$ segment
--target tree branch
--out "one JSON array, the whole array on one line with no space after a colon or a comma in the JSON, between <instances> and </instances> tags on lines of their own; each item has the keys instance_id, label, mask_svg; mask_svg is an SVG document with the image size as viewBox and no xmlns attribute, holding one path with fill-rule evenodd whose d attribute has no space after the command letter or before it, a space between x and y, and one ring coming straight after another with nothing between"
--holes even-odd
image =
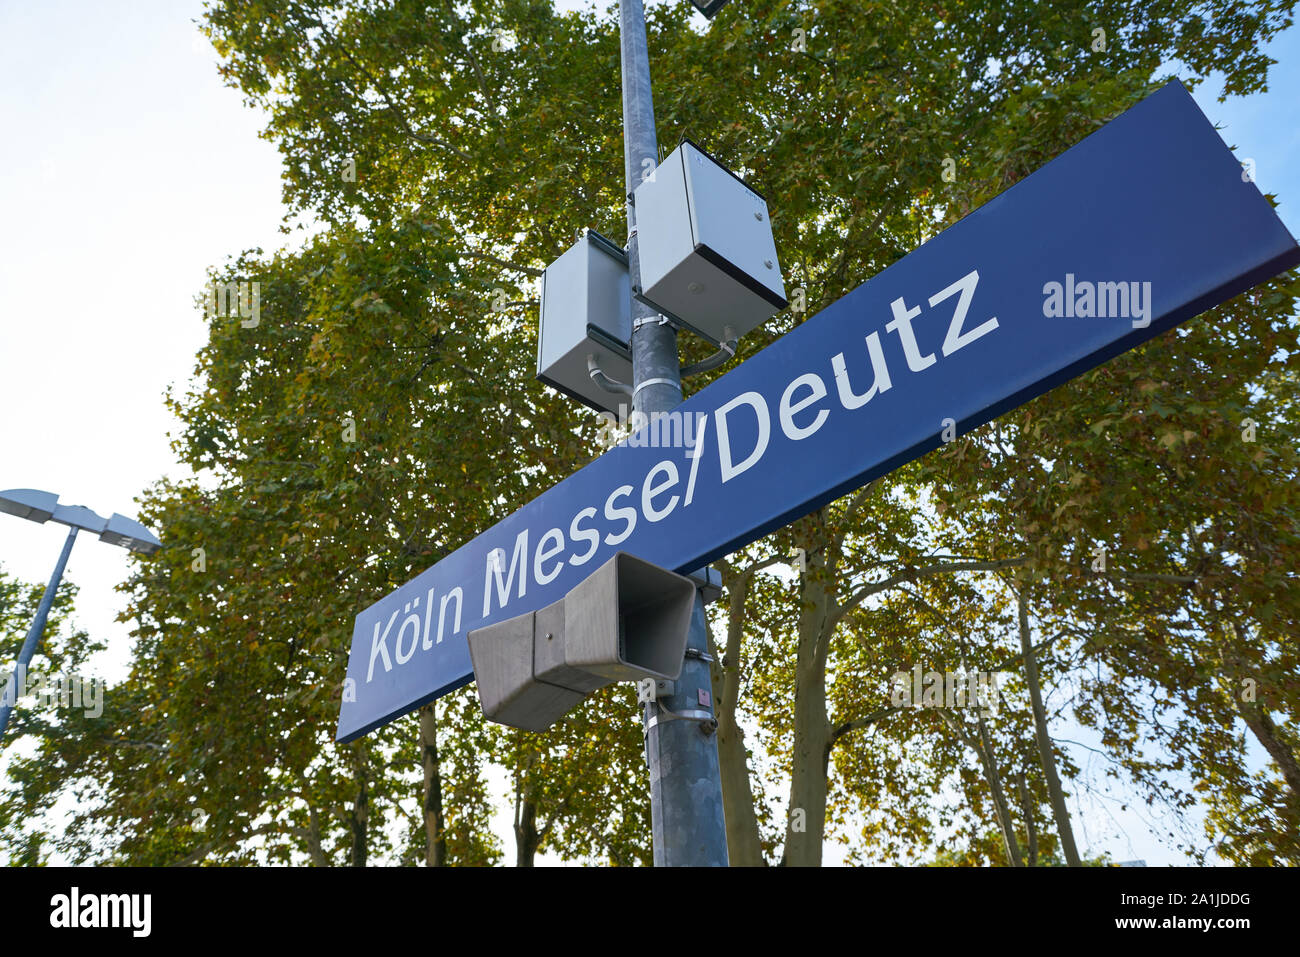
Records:
<instances>
[{"instance_id":1,"label":"tree branch","mask_svg":"<svg viewBox=\"0 0 1300 957\"><path fill-rule=\"evenodd\" d=\"M868 597L896 587L902 583L937 574L965 571L991 571L1025 564L1028 559L1024 557L986 561L973 561L942 563L895 574L879 582L865 584L852 593L846 601L838 606L832 617L832 622L837 623Z\"/></svg>"},{"instance_id":2,"label":"tree branch","mask_svg":"<svg viewBox=\"0 0 1300 957\"><path fill-rule=\"evenodd\" d=\"M520 272L533 277L543 276L544 270L521 265L489 254L465 250L459 254L483 261L508 269Z\"/></svg>"},{"instance_id":3,"label":"tree branch","mask_svg":"<svg viewBox=\"0 0 1300 957\"><path fill-rule=\"evenodd\" d=\"M877 723L894 712L906 710L905 706L895 706L891 705L877 710L861 718L845 722L832 729L827 746L828 752L845 735L862 729Z\"/></svg>"}]
</instances>

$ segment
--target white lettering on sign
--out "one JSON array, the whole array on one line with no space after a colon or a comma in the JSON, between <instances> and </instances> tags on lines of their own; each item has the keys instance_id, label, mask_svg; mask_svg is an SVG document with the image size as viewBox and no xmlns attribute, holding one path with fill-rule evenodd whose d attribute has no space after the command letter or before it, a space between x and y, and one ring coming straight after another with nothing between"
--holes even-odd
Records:
<instances>
[{"instance_id":1,"label":"white lettering on sign","mask_svg":"<svg viewBox=\"0 0 1300 957\"><path fill-rule=\"evenodd\" d=\"M593 507L587 507L578 512L574 517L570 525L570 536L575 542L586 541L589 545L587 551L580 555L573 556L570 560L571 565L581 565L587 563L594 555L599 548L600 540L600 533L595 528L579 529L579 523L594 518L598 511Z\"/></svg>"},{"instance_id":2,"label":"white lettering on sign","mask_svg":"<svg viewBox=\"0 0 1300 957\"><path fill-rule=\"evenodd\" d=\"M711 412L687 416L698 423L684 454L690 465L683 489L680 462L670 458L652 464L639 485L623 484L610 491L604 502L587 505L563 522L552 519L530 549L530 528L518 530L508 562L505 548L495 547L486 554L483 588L482 619L509 608L512 602L526 597L530 581L541 587L554 582L568 565L580 566L592 561L603 546L617 546L631 537L639 522L659 523L692 504L702 461L708 457L721 484L736 480L759 464L770 448L773 432L773 410L762 393L748 390L722 403ZM841 352L829 357L829 370L799 371L779 389L772 388L776 423L785 439L798 443L814 435L836 415L858 410L892 388L904 362L908 374L923 374L945 358L999 328L996 316L966 328L980 275L975 269L921 301L932 310L955 298L941 343L934 319L945 319L900 295L891 301L885 327L864 336L865 349L850 358ZM448 635L461 635L464 591L457 585L440 598L436 639L432 631L435 588L374 621L366 681L372 681L378 663L386 673L411 661L417 648L428 652ZM708 426L711 418L716 428L716 459L708 447ZM826 371L832 375L838 408L832 398ZM630 447L649 447L655 443L628 441ZM923 340L939 347L924 348Z\"/></svg>"},{"instance_id":3,"label":"white lettering on sign","mask_svg":"<svg viewBox=\"0 0 1300 957\"><path fill-rule=\"evenodd\" d=\"M794 423L794 415L828 395L822 378L811 372L795 378L787 387L782 395L779 410L779 417L783 432L792 440L800 440L811 436L824 424L830 413L827 409L820 410L812 422L808 425L800 427ZM793 403L791 401L796 390L805 387L810 390L810 394Z\"/></svg>"},{"instance_id":4,"label":"white lettering on sign","mask_svg":"<svg viewBox=\"0 0 1300 957\"><path fill-rule=\"evenodd\" d=\"M721 471L721 481L725 483L747 470L759 461L766 450L770 435L770 417L766 402L761 394L751 391L742 394L719 408L714 414L717 424ZM741 405L749 405L757 415L758 437L754 447L739 465L733 463L727 416Z\"/></svg>"},{"instance_id":5,"label":"white lettering on sign","mask_svg":"<svg viewBox=\"0 0 1300 957\"><path fill-rule=\"evenodd\" d=\"M691 461L691 467L685 495L683 502L684 507L690 505L693 499L697 476L701 461L704 457L702 453L704 437L709 419L707 415L701 415L699 422L699 427L697 435L697 443L691 451L687 453Z\"/></svg>"},{"instance_id":6,"label":"white lettering on sign","mask_svg":"<svg viewBox=\"0 0 1300 957\"><path fill-rule=\"evenodd\" d=\"M605 517L611 521L623 520L627 524L622 532L616 535L611 534L606 536L605 541L607 545L617 545L630 536L635 527L637 514L634 507L612 508L615 499L629 494L634 490L632 485L623 485L612 492L606 501L604 511Z\"/></svg>"},{"instance_id":7,"label":"white lettering on sign","mask_svg":"<svg viewBox=\"0 0 1300 957\"><path fill-rule=\"evenodd\" d=\"M970 332L963 333L962 329L979 276L977 270L973 270L968 274L929 298L930 307L934 307L957 292L961 293L942 346L943 355L947 356L997 328L998 324L996 317L991 317Z\"/></svg>"},{"instance_id":8,"label":"white lettering on sign","mask_svg":"<svg viewBox=\"0 0 1300 957\"><path fill-rule=\"evenodd\" d=\"M920 315L922 311L920 305L909 309L905 308L904 300L900 297L891 302L892 320L886 324L886 330L897 332L901 341L909 369L913 372L922 371L935 363L936 359L933 354L921 355L910 321Z\"/></svg>"},{"instance_id":9,"label":"white lettering on sign","mask_svg":"<svg viewBox=\"0 0 1300 957\"><path fill-rule=\"evenodd\" d=\"M892 384L878 333L873 331L866 339L874 378L871 386L865 394L855 394L849 381L844 354L839 353L832 357L831 362L840 401L846 410L855 410L868 402L876 395L889 390Z\"/></svg>"},{"instance_id":10,"label":"white lettering on sign","mask_svg":"<svg viewBox=\"0 0 1300 957\"><path fill-rule=\"evenodd\" d=\"M653 499L662 492L674 487L680 481L677 467L670 459L659 463L647 474L642 493L642 510L649 522L658 522L667 517L675 508L679 499L679 495L673 495L663 508L654 508ZM667 480L654 485L655 476L662 472Z\"/></svg>"},{"instance_id":11,"label":"white lettering on sign","mask_svg":"<svg viewBox=\"0 0 1300 957\"><path fill-rule=\"evenodd\" d=\"M391 671L392 666L386 643L389 632L399 613L395 609L381 637L379 621L375 623L367 677L367 683L373 678L376 653L381 654L385 672Z\"/></svg>"},{"instance_id":12,"label":"white lettering on sign","mask_svg":"<svg viewBox=\"0 0 1300 957\"><path fill-rule=\"evenodd\" d=\"M452 634L459 633L461 626L461 610L463 595L461 587L457 586L441 599L437 643L443 642L446 608L449 601L454 598L456 602Z\"/></svg>"},{"instance_id":13,"label":"white lettering on sign","mask_svg":"<svg viewBox=\"0 0 1300 957\"><path fill-rule=\"evenodd\" d=\"M528 529L524 528L517 537L508 572L503 573L502 566L504 562L502 549L495 549L488 555L484 586L483 613L484 618L490 614L492 585L495 579L498 603L503 606L507 603L516 568L519 570L519 598L526 595L527 571Z\"/></svg>"},{"instance_id":14,"label":"white lettering on sign","mask_svg":"<svg viewBox=\"0 0 1300 957\"><path fill-rule=\"evenodd\" d=\"M396 659L398 664L405 664L414 654L420 640L421 624L418 606L419 601L418 596L413 603L408 603L404 610L406 614L399 629L395 644ZM409 649L404 652L403 647L404 635L407 633L407 625L411 625ZM411 605L415 606L413 611Z\"/></svg>"},{"instance_id":15,"label":"white lettering on sign","mask_svg":"<svg viewBox=\"0 0 1300 957\"><path fill-rule=\"evenodd\" d=\"M560 529L552 528L545 533L539 542L534 561L534 577L540 586L548 584L559 575L565 564L563 560L559 561L550 572L543 571L543 563L549 561L564 550L564 536ZM554 545L550 548L546 548L549 541L553 541Z\"/></svg>"}]
</instances>

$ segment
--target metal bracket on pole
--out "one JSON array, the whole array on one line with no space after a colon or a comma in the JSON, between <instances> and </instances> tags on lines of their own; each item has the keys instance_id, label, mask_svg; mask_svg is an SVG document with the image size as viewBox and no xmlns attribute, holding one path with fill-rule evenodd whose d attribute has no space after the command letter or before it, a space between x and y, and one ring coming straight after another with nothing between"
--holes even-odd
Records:
<instances>
[{"instance_id":1,"label":"metal bracket on pole","mask_svg":"<svg viewBox=\"0 0 1300 957\"><path fill-rule=\"evenodd\" d=\"M650 386L662 384L669 385L677 389L680 395L681 389L680 383L669 378L661 377L656 377L643 380L636 388L634 393L629 388L629 394L635 395L645 388Z\"/></svg>"},{"instance_id":2,"label":"metal bracket on pole","mask_svg":"<svg viewBox=\"0 0 1300 957\"><path fill-rule=\"evenodd\" d=\"M680 330L680 325L668 316L661 314L651 316L638 318L633 321L633 330L635 331L648 324L667 325L673 328Z\"/></svg>"},{"instance_id":3,"label":"metal bracket on pole","mask_svg":"<svg viewBox=\"0 0 1300 957\"><path fill-rule=\"evenodd\" d=\"M717 720L710 712L699 710L691 710L680 712L675 712L669 709L661 703L656 702L658 713L650 717L645 728L647 732L661 722L666 722L676 720L687 720L699 723L701 732L707 736L714 734L717 728Z\"/></svg>"}]
</instances>

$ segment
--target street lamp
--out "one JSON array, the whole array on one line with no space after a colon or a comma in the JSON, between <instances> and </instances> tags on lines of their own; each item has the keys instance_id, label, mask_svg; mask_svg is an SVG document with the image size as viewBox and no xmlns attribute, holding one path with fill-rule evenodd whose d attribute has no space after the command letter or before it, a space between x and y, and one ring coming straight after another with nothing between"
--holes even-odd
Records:
<instances>
[{"instance_id":1,"label":"street lamp","mask_svg":"<svg viewBox=\"0 0 1300 957\"><path fill-rule=\"evenodd\" d=\"M25 682L25 673L39 643L59 584L77 534L81 529L97 533L100 540L145 554L152 554L161 547L161 541L139 522L117 513L106 519L86 507L59 505L57 494L33 489L0 490L0 512L41 523L51 520L68 525L70 529L54 571L41 600L34 620L21 648L15 668L0 702L0 742L18 698L19 682Z\"/></svg>"}]
</instances>

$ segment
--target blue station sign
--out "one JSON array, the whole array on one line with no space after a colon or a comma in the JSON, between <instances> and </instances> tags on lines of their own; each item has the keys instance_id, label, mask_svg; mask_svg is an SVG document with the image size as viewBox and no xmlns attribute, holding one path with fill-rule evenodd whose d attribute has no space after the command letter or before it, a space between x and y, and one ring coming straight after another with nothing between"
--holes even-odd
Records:
<instances>
[{"instance_id":1,"label":"blue station sign","mask_svg":"<svg viewBox=\"0 0 1300 957\"><path fill-rule=\"evenodd\" d=\"M337 738L351 740L474 679L466 632L552 603L621 549L681 573L696 570L941 445L944 431L966 432L1300 262L1300 248L1181 84L1175 80L652 423L356 616Z\"/></svg>"}]
</instances>

